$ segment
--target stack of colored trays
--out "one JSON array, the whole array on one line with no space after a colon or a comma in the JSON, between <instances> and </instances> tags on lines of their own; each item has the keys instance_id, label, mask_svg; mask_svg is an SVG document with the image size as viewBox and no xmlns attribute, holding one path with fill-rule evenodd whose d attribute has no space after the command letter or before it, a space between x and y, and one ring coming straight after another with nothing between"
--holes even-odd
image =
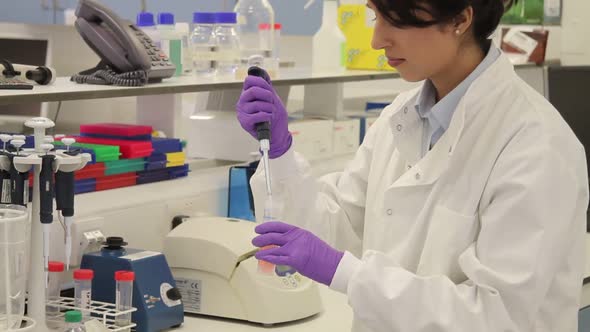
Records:
<instances>
[{"instance_id":1,"label":"stack of colored trays","mask_svg":"<svg viewBox=\"0 0 590 332\"><path fill-rule=\"evenodd\" d=\"M71 145L72 148L81 148L85 152L89 151L94 157L94 162L97 163L118 160L120 155L120 150L118 146L101 145L93 144L85 144L77 142ZM56 141L52 144L58 149L65 148L65 145L60 141Z\"/></svg>"},{"instance_id":2,"label":"stack of colored trays","mask_svg":"<svg viewBox=\"0 0 590 332\"><path fill-rule=\"evenodd\" d=\"M188 175L189 169L188 165L186 165L186 156L183 150L182 144L179 139L171 138L162 138L154 137L152 140L152 144L154 151L152 155L148 159L145 170L142 172L138 172L138 184L142 184L168 180L186 176Z\"/></svg>"},{"instance_id":3,"label":"stack of colored trays","mask_svg":"<svg viewBox=\"0 0 590 332\"><path fill-rule=\"evenodd\" d=\"M188 176L188 165L185 165L186 159L181 141L173 138L151 138L152 128L148 126L142 126L104 123L106 124L92 124L80 126L80 135L73 137L77 140L73 146L89 149L95 156L96 163L76 172L76 193L80 193L112 189L146 183L168 180ZM104 149L109 149L110 153L107 158ZM115 153L112 149L117 149Z\"/></svg>"}]
</instances>

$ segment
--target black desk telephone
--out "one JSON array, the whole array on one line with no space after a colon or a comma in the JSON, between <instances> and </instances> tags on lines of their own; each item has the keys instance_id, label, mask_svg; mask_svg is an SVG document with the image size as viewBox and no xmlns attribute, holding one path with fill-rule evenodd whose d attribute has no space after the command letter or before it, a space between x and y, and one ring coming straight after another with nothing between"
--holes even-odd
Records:
<instances>
[{"instance_id":1,"label":"black desk telephone","mask_svg":"<svg viewBox=\"0 0 590 332\"><path fill-rule=\"evenodd\" d=\"M93 0L80 0L76 13L77 19L75 23L75 27L86 42L102 60L96 67L72 76L72 80L81 83L122 85L127 86L139 86L151 82L158 82L165 78L173 76L175 72L175 67L170 61L167 55L144 33L132 23L119 17L106 7Z\"/></svg>"}]
</instances>

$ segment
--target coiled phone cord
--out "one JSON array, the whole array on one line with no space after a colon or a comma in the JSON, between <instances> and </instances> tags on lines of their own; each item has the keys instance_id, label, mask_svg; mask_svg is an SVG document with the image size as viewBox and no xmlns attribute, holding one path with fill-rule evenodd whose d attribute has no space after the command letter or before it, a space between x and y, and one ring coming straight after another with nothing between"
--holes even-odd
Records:
<instances>
[{"instance_id":1,"label":"coiled phone cord","mask_svg":"<svg viewBox=\"0 0 590 332\"><path fill-rule=\"evenodd\" d=\"M148 82L148 75L146 71L140 70L122 73L117 73L107 65L106 65L101 62L97 67L91 69L72 76L71 81L81 84L113 85L133 87L146 85Z\"/></svg>"}]
</instances>

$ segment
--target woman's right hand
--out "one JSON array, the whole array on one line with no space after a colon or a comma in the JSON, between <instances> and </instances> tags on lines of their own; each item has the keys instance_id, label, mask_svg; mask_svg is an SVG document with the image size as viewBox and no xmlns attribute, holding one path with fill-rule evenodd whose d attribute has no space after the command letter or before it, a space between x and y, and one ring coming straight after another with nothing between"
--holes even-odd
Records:
<instances>
[{"instance_id":1,"label":"woman's right hand","mask_svg":"<svg viewBox=\"0 0 590 332\"><path fill-rule=\"evenodd\" d=\"M288 116L285 107L269 81L257 76L249 76L245 79L243 90L236 107L237 117L242 127L255 138L257 139L256 124L263 122L270 122L270 128L271 132L269 156L272 159L280 157L291 147L292 141L292 136L288 129Z\"/></svg>"}]
</instances>

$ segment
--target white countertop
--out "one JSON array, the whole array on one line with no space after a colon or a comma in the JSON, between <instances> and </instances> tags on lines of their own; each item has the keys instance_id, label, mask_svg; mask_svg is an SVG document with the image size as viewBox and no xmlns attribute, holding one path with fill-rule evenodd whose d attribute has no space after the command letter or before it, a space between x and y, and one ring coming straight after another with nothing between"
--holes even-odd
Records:
<instances>
[{"instance_id":1,"label":"white countertop","mask_svg":"<svg viewBox=\"0 0 590 332\"><path fill-rule=\"evenodd\" d=\"M196 315L190 315L186 316L184 325L180 328L175 330L185 332L209 331L232 332L251 332L260 331L285 332L308 331L350 331L352 324L352 310L348 304L346 295L335 292L324 286L320 286L320 292L324 308L323 312L315 316L302 320L290 323L285 323L276 325L269 328L258 324L226 319L221 319ZM583 291L582 307L590 306L590 284L586 284ZM590 234L587 234L587 249L586 270L585 277L590 277Z\"/></svg>"},{"instance_id":2,"label":"white countertop","mask_svg":"<svg viewBox=\"0 0 590 332\"><path fill-rule=\"evenodd\" d=\"M322 313L309 318L294 322L275 325L271 327L264 327L263 325L234 320L214 318L210 317L195 315L187 315L183 326L172 331L193 332L209 331L230 332L248 332L261 331L284 332L307 331L350 331L352 326L352 310L348 304L346 295L331 290L324 286L319 286L324 309Z\"/></svg>"}]
</instances>

